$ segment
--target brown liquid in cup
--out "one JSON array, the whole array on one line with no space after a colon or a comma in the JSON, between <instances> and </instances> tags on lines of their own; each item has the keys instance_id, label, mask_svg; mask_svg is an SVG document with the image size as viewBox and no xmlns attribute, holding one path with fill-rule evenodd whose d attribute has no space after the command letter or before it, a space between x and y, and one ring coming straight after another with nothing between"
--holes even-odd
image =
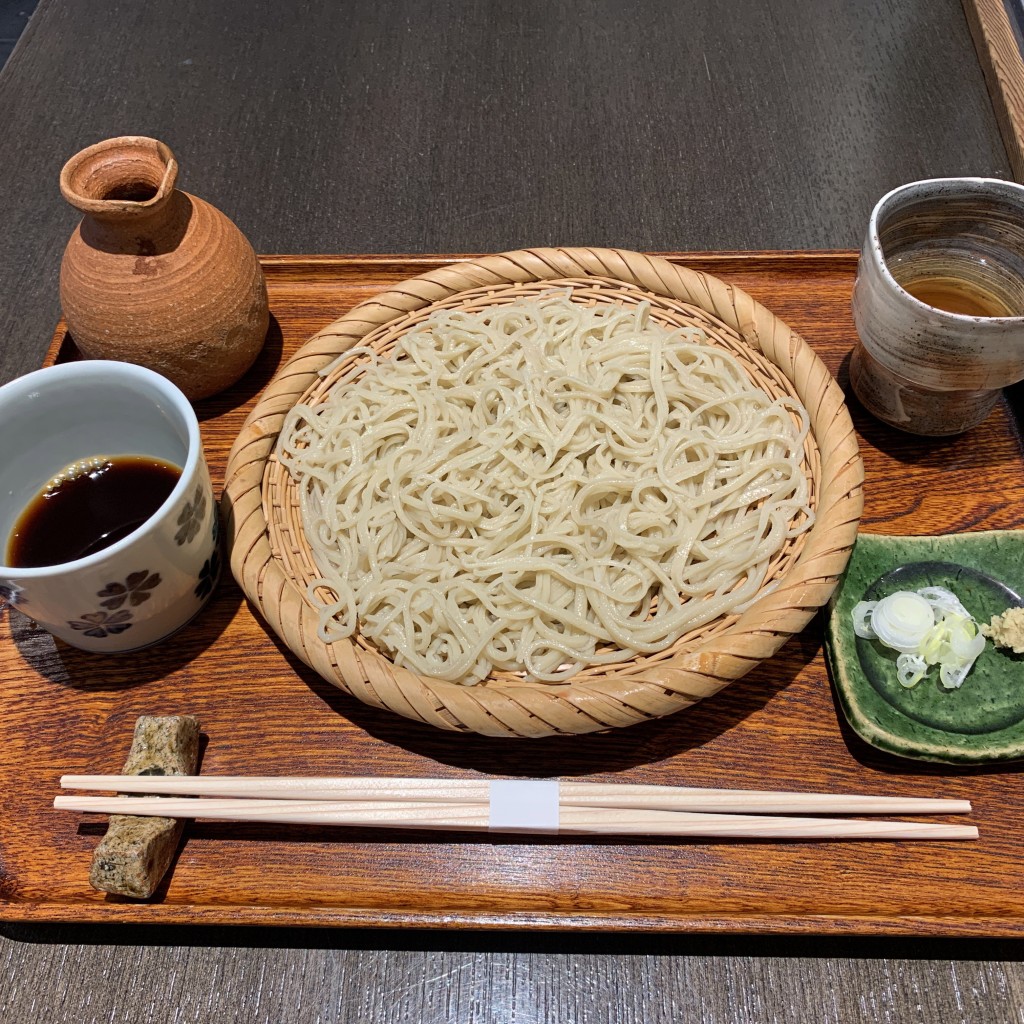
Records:
<instances>
[{"instance_id":1,"label":"brown liquid in cup","mask_svg":"<svg viewBox=\"0 0 1024 1024\"><path fill-rule=\"evenodd\" d=\"M926 305L955 314L980 317L1008 317L1016 315L1001 299L978 287L957 278L934 276L899 282L905 291Z\"/></svg>"},{"instance_id":2,"label":"brown liquid in cup","mask_svg":"<svg viewBox=\"0 0 1024 1024\"><path fill-rule=\"evenodd\" d=\"M18 518L8 541L6 564L20 568L34 568L61 564L85 557L112 545L138 528L161 507L179 480L181 469L154 457L136 456L114 456L84 460L65 471L32 500Z\"/></svg>"}]
</instances>

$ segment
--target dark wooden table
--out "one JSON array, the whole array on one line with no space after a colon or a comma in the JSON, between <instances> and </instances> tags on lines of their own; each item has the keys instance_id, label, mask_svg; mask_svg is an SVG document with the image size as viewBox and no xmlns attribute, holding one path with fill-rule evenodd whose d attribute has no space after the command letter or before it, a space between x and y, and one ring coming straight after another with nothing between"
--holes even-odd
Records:
<instances>
[{"instance_id":1,"label":"dark wooden table","mask_svg":"<svg viewBox=\"0 0 1024 1024\"><path fill-rule=\"evenodd\" d=\"M385 0L379 4L160 0L43 0L0 77L0 381L38 366L59 313L56 286L60 254L77 216L60 201L56 177L63 161L82 146L115 134L151 134L171 144L183 168L181 184L227 211L262 252L493 252L529 245L612 245L645 250L856 248L873 201L894 185L917 178L964 174L1008 177L1011 171L958 0L774 0L764 3L587 0L501 4ZM1002 1021L1017 1018L1024 995L1019 943L989 941L702 938L230 929L8 924L0 927L0 1019L53 1021L555 1021Z\"/></svg>"}]
</instances>

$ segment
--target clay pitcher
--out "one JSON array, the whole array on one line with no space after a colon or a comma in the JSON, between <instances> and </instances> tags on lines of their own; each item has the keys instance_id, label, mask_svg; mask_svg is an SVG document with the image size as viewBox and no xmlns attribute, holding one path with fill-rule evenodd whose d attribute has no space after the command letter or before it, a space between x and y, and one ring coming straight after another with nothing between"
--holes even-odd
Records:
<instances>
[{"instance_id":1,"label":"clay pitcher","mask_svg":"<svg viewBox=\"0 0 1024 1024\"><path fill-rule=\"evenodd\" d=\"M68 329L85 357L123 360L148 367L168 377L192 400L202 399L231 385L250 367L263 346L268 326L268 306L265 279L251 244L225 215L201 199L176 189L178 165L169 147L154 139L130 136L107 140L82 150L64 166L60 179L62 195L85 216L66 246L60 273L60 298Z\"/></svg>"}]
</instances>

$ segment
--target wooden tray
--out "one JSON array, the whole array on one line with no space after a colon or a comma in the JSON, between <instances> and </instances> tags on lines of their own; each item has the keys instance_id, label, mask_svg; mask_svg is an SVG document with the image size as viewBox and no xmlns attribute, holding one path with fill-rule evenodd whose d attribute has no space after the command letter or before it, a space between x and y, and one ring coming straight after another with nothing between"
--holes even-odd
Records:
<instances>
[{"instance_id":1,"label":"wooden tray","mask_svg":"<svg viewBox=\"0 0 1024 1024\"><path fill-rule=\"evenodd\" d=\"M554 740L502 741L440 732L349 699L297 662L253 615L227 577L204 615L174 640L151 651L108 660L63 647L16 612L0 621L0 690L5 728L0 750L0 918L10 920L807 933L1024 935L1024 888L1018 884L1019 849L1024 839L1024 795L1014 768L958 770L896 760L866 747L838 719L822 654L820 617L768 662L706 703L664 719L608 734ZM137 714L198 714L206 736L203 773L578 776L652 783L955 796L973 799L981 841L959 844L698 842L541 839L207 824L191 824L171 875L153 900L142 904L95 893L86 882L90 857L104 824L49 808L62 772L119 772ZM921 442L879 426L850 401L868 473L863 529L878 533L931 533L1019 527L1024 521L1022 440L1008 406L1001 405L985 424L961 439ZM350 306L384 288L461 256L265 257L274 322L262 360L233 392L200 405L203 437L216 484L222 478L227 452L248 411L284 356ZM732 281L773 310L814 345L845 387L847 355L856 338L848 308L857 255L852 253L676 254L672 258ZM47 361L75 358L59 327Z\"/></svg>"}]
</instances>

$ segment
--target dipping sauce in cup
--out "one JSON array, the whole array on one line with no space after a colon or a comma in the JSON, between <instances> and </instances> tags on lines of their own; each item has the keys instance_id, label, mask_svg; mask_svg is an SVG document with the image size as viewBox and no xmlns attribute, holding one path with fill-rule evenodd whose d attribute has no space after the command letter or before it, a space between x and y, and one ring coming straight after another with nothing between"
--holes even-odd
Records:
<instances>
[{"instance_id":1,"label":"dipping sauce in cup","mask_svg":"<svg viewBox=\"0 0 1024 1024\"><path fill-rule=\"evenodd\" d=\"M148 646L175 632L199 611L213 591L220 569L217 511L194 412L182 393L158 373L125 363L96 360L70 363L33 372L0 388L0 434L6 441L0 472L0 538L4 540L0 579L0 597L73 646L92 651L123 651Z\"/></svg>"},{"instance_id":2,"label":"dipping sauce in cup","mask_svg":"<svg viewBox=\"0 0 1024 1024\"><path fill-rule=\"evenodd\" d=\"M877 202L869 222L853 294L853 312L860 342L852 354L851 385L863 405L880 420L911 433L934 436L957 434L985 419L999 398L1000 389L1024 378L1024 186L998 179L958 178L915 182L893 190Z\"/></svg>"},{"instance_id":3,"label":"dipping sauce in cup","mask_svg":"<svg viewBox=\"0 0 1024 1024\"><path fill-rule=\"evenodd\" d=\"M126 455L122 456L99 456L75 462L53 478L29 504L15 524L8 542L6 563L17 568L30 568L55 565L83 558L112 545L144 524L169 497L181 475L181 468L151 456Z\"/></svg>"}]
</instances>

